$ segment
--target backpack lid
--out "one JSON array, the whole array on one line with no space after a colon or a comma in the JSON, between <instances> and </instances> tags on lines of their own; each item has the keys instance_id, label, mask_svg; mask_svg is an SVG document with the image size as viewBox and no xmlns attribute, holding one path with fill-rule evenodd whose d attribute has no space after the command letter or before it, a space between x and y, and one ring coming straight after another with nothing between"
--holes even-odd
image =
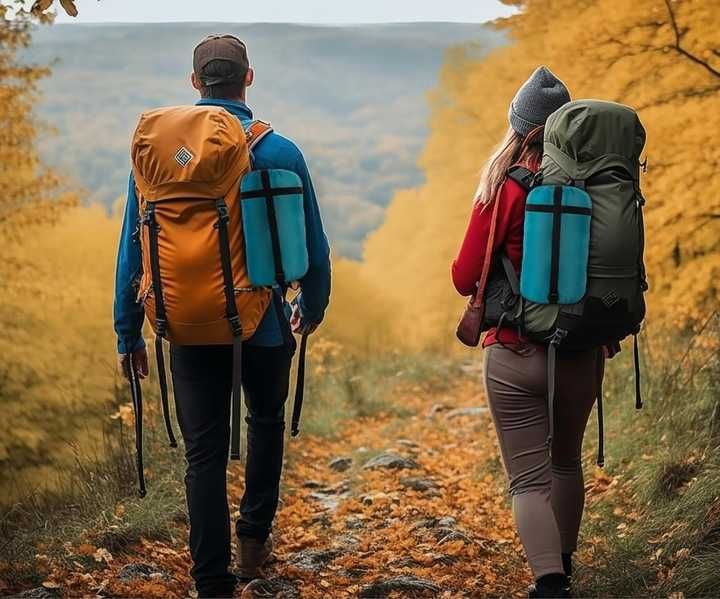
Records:
<instances>
[{"instance_id":1,"label":"backpack lid","mask_svg":"<svg viewBox=\"0 0 720 599\"><path fill-rule=\"evenodd\" d=\"M251 167L245 132L239 119L220 107L210 106L180 106L152 110L142 114L133 138L131 154L133 172L136 184L143 197L148 201L179 198L202 198L215 199L225 197L231 188Z\"/></svg>"},{"instance_id":2,"label":"backpack lid","mask_svg":"<svg viewBox=\"0 0 720 599\"><path fill-rule=\"evenodd\" d=\"M572 179L585 179L602 169L621 166L637 179L639 171L639 159L645 144L645 130L634 110L624 105L608 101L592 100L577 100L564 105L549 117L546 124L544 138L544 153L552 158Z\"/></svg>"}]
</instances>

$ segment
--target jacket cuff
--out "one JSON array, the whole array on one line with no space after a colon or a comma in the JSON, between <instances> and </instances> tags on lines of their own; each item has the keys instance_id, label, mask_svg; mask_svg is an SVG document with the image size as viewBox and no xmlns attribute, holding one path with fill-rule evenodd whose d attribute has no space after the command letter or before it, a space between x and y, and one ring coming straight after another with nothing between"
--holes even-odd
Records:
<instances>
[{"instance_id":1,"label":"jacket cuff","mask_svg":"<svg viewBox=\"0 0 720 599\"><path fill-rule=\"evenodd\" d=\"M141 336L136 340L134 341L126 339L125 340L118 338L117 346L118 348L118 353L122 355L131 353L146 347L145 339Z\"/></svg>"},{"instance_id":2,"label":"jacket cuff","mask_svg":"<svg viewBox=\"0 0 720 599\"><path fill-rule=\"evenodd\" d=\"M301 318L304 324L319 325L323 321L324 315L324 311L319 314L315 313L307 307L302 291L298 296L298 302L300 309Z\"/></svg>"}]
</instances>

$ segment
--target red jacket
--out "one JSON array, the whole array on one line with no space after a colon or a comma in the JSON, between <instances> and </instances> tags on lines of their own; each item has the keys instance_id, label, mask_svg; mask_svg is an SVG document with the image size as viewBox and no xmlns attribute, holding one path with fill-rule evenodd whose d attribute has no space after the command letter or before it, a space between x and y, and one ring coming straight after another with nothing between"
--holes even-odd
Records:
<instances>
[{"instance_id":1,"label":"red jacket","mask_svg":"<svg viewBox=\"0 0 720 599\"><path fill-rule=\"evenodd\" d=\"M490 230L492 206L476 203L473 208L462 245L457 256L452 265L452 278L457 291L464 296L469 296L475 293L477 283L481 276ZM495 201L499 201L496 232L494 241L493 254L502 248L519 273L521 263L526 191L513 179L506 179ZM495 329L488 330L481 346L486 347L500 341L506 344L516 344L522 340L515 329L502 328L498 337Z\"/></svg>"}]
</instances>

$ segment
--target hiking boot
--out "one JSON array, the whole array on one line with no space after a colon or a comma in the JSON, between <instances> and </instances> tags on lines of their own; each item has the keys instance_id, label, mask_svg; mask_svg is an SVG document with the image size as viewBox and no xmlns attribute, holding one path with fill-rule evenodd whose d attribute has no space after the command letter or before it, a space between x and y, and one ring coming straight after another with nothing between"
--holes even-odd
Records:
<instances>
[{"instance_id":1,"label":"hiking boot","mask_svg":"<svg viewBox=\"0 0 720 599\"><path fill-rule=\"evenodd\" d=\"M562 553L561 555L563 566L563 568L567 582L566 588L568 593L568 597L572 597L572 587L573 565L573 553Z\"/></svg>"},{"instance_id":2,"label":"hiking boot","mask_svg":"<svg viewBox=\"0 0 720 599\"><path fill-rule=\"evenodd\" d=\"M238 567L237 574L238 579L243 580L250 580L258 578L262 576L260 569L265 563L272 553L273 547L272 534L263 542L252 537L238 536L238 558L237 563Z\"/></svg>"},{"instance_id":3,"label":"hiking boot","mask_svg":"<svg viewBox=\"0 0 720 599\"><path fill-rule=\"evenodd\" d=\"M566 598L571 597L569 586L569 582L567 578L564 574L550 574L540 577L529 589L528 595L529 599L538 598Z\"/></svg>"},{"instance_id":4,"label":"hiking boot","mask_svg":"<svg viewBox=\"0 0 720 599\"><path fill-rule=\"evenodd\" d=\"M573 565L572 561L573 553L562 553L561 555L563 566L564 573L567 578L570 579L572 578Z\"/></svg>"}]
</instances>

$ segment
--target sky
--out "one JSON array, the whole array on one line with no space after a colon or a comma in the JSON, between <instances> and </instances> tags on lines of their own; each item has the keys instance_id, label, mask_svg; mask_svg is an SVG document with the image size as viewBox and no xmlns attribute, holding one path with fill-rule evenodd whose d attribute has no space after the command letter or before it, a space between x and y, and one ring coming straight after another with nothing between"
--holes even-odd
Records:
<instances>
[{"instance_id":1,"label":"sky","mask_svg":"<svg viewBox=\"0 0 720 599\"><path fill-rule=\"evenodd\" d=\"M80 13L77 18L69 17L60 9L57 23L204 21L227 22L271 22L329 24L428 21L480 22L511 14L511 9L496 0L365 0L360 2L349 0L265 0L252 2L238 0L75 0Z\"/></svg>"}]
</instances>

